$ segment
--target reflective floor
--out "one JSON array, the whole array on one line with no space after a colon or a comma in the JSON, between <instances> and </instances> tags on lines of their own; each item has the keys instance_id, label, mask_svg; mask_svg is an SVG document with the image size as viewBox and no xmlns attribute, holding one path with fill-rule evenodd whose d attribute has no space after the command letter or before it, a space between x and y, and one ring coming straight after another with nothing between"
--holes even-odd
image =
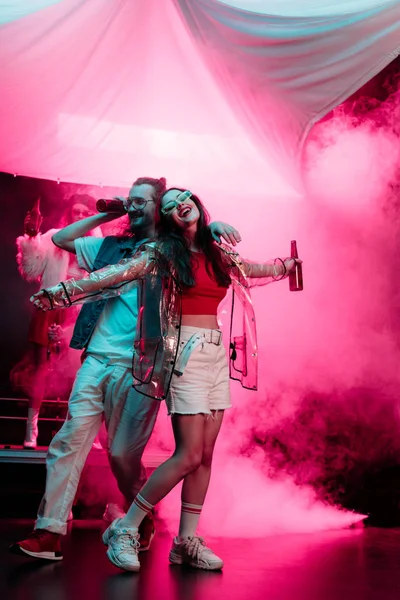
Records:
<instances>
[{"instance_id":1,"label":"reflective floor","mask_svg":"<svg viewBox=\"0 0 400 600\"><path fill-rule=\"evenodd\" d=\"M103 523L96 521L74 521L63 544L64 560L57 563L43 562L7 553L9 543L24 536L32 528L32 521L0 520L1 543L0 548L0 598L4 600L122 600L126 599L161 600L183 599L188 600L257 600L261 599L276 600L390 600L400 598L400 529L380 529L368 528L310 534L274 536L262 539L222 539L208 540L209 544L226 561L223 573L213 573L187 569L167 564L171 537L166 531L157 533L149 552L141 554L142 567L139 574L123 573L109 563L100 539Z\"/></svg>"}]
</instances>

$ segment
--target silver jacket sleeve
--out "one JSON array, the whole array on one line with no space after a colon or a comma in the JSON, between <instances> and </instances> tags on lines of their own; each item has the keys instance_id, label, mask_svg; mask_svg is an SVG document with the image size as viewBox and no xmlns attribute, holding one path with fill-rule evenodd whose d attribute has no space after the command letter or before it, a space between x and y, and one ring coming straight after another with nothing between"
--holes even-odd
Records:
<instances>
[{"instance_id":1,"label":"silver jacket sleeve","mask_svg":"<svg viewBox=\"0 0 400 600\"><path fill-rule=\"evenodd\" d=\"M119 263L107 266L91 273L89 277L81 280L70 279L55 286L46 289L44 292L50 303L51 309L56 308L68 307L74 304L81 304L117 296L127 292L132 288L134 281L142 278L154 268L154 254L151 249L147 249L135 255L133 258L122 259Z\"/></svg>"},{"instance_id":2,"label":"silver jacket sleeve","mask_svg":"<svg viewBox=\"0 0 400 600\"><path fill-rule=\"evenodd\" d=\"M286 259L277 258L269 260L265 262L255 262L242 258L241 259L242 267L245 275L248 279L248 283L250 287L261 285L265 285L286 278L288 274L288 271L285 265Z\"/></svg>"}]
</instances>

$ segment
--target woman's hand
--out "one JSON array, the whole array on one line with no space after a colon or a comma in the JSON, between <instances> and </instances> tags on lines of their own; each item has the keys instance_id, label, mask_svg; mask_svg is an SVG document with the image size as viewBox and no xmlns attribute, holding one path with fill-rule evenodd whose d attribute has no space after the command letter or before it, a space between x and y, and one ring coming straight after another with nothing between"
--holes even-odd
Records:
<instances>
[{"instance_id":1,"label":"woman's hand","mask_svg":"<svg viewBox=\"0 0 400 600\"><path fill-rule=\"evenodd\" d=\"M32 224L31 215L31 211L28 211L24 220L24 233L30 237L35 237L39 234L40 227L43 221L43 217L41 215L37 224L33 223ZM33 229L33 225L37 225L37 229Z\"/></svg>"},{"instance_id":2,"label":"woman's hand","mask_svg":"<svg viewBox=\"0 0 400 600\"><path fill-rule=\"evenodd\" d=\"M230 225L223 222L212 222L209 226L213 238L217 243L221 243L221 237L230 245L234 246L241 241L241 236L237 229Z\"/></svg>"},{"instance_id":3,"label":"woman's hand","mask_svg":"<svg viewBox=\"0 0 400 600\"><path fill-rule=\"evenodd\" d=\"M285 266L286 270L286 273L289 273L294 270L297 263L301 265L303 261L297 258L286 258L284 261Z\"/></svg>"},{"instance_id":4,"label":"woman's hand","mask_svg":"<svg viewBox=\"0 0 400 600\"><path fill-rule=\"evenodd\" d=\"M64 337L64 332L63 328L59 325L55 323L54 323L48 327L48 337L50 341L55 343L63 341Z\"/></svg>"},{"instance_id":5,"label":"woman's hand","mask_svg":"<svg viewBox=\"0 0 400 600\"><path fill-rule=\"evenodd\" d=\"M51 310L52 307L51 304L48 294L46 294L45 290L41 290L32 296L31 295L30 301L35 307L44 311Z\"/></svg>"},{"instance_id":6,"label":"woman's hand","mask_svg":"<svg viewBox=\"0 0 400 600\"><path fill-rule=\"evenodd\" d=\"M37 293L32 296L31 295L30 301L35 307L44 311L46 311L50 309L51 308L49 299L48 298L45 294L43 290L42 290Z\"/></svg>"}]
</instances>

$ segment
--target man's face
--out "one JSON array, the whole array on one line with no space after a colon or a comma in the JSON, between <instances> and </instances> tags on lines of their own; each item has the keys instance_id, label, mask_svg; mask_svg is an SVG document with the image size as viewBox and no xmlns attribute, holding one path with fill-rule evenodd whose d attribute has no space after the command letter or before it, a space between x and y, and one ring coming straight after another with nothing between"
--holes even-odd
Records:
<instances>
[{"instance_id":1,"label":"man's face","mask_svg":"<svg viewBox=\"0 0 400 600\"><path fill-rule=\"evenodd\" d=\"M127 210L129 218L131 231L134 233L138 230L153 226L154 222L156 204L154 199L155 191L151 185L147 184L143 184L139 185L134 185L131 189L127 201Z\"/></svg>"}]
</instances>

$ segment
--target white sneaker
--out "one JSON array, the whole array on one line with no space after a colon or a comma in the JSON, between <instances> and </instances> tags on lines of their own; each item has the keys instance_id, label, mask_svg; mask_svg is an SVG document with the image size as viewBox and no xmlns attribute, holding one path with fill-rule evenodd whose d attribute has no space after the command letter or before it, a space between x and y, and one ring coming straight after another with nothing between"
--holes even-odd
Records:
<instances>
[{"instance_id":1,"label":"white sneaker","mask_svg":"<svg viewBox=\"0 0 400 600\"><path fill-rule=\"evenodd\" d=\"M28 448L32 449L36 449L37 447L37 438L34 438L30 440L25 440L23 444L23 448L29 449Z\"/></svg>"},{"instance_id":2,"label":"white sneaker","mask_svg":"<svg viewBox=\"0 0 400 600\"><path fill-rule=\"evenodd\" d=\"M193 567L208 570L218 570L223 568L223 561L209 548L205 544L204 540L200 537L196 536L192 536L180 542L177 537L174 538L172 547L169 556L169 561L173 564L187 564Z\"/></svg>"},{"instance_id":3,"label":"white sneaker","mask_svg":"<svg viewBox=\"0 0 400 600\"><path fill-rule=\"evenodd\" d=\"M127 527L119 526L120 519L115 519L111 525L107 528L102 537L103 543L108 546L107 552L107 556L112 563L116 566L127 571L138 572L140 569L140 563L138 557L139 545L139 535L137 529Z\"/></svg>"},{"instance_id":4,"label":"white sneaker","mask_svg":"<svg viewBox=\"0 0 400 600\"><path fill-rule=\"evenodd\" d=\"M23 445L24 448L30 448L35 449L37 446L38 429L38 425L39 409L28 408L28 417L26 422L26 426L25 439Z\"/></svg>"},{"instance_id":5,"label":"white sneaker","mask_svg":"<svg viewBox=\"0 0 400 600\"><path fill-rule=\"evenodd\" d=\"M110 503L106 505L105 511L103 515L103 520L108 523L111 523L118 518L123 518L126 514L124 510L117 504L113 503Z\"/></svg>"},{"instance_id":6,"label":"white sneaker","mask_svg":"<svg viewBox=\"0 0 400 600\"><path fill-rule=\"evenodd\" d=\"M103 449L103 447L98 437L96 437L92 444L92 449L98 451L102 451Z\"/></svg>"}]
</instances>

